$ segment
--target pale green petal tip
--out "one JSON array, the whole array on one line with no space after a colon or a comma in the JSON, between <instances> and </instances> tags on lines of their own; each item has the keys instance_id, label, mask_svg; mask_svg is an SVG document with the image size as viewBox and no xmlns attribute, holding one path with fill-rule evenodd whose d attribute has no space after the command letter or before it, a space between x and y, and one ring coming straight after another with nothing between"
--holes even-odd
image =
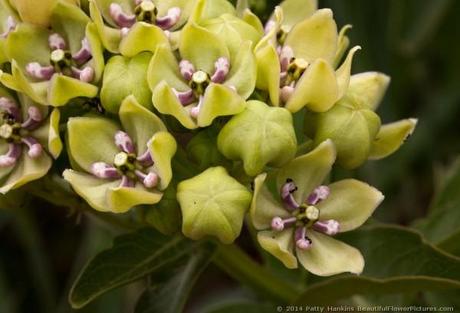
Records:
<instances>
[{"instance_id":1,"label":"pale green petal tip","mask_svg":"<svg viewBox=\"0 0 460 313\"><path fill-rule=\"evenodd\" d=\"M387 89L390 82L390 77L382 73L378 72L365 72L357 74L351 76L348 89L346 95L348 97L359 106L364 108L368 108L375 111L378 107Z\"/></svg>"},{"instance_id":2,"label":"pale green petal tip","mask_svg":"<svg viewBox=\"0 0 460 313\"><path fill-rule=\"evenodd\" d=\"M384 199L384 195L377 189L363 182L353 179L345 179L333 183L329 185L330 193L327 199L321 202L317 206L321 213L321 218L325 220L333 219L340 223L340 232L346 232L357 228L365 223Z\"/></svg>"},{"instance_id":3,"label":"pale green petal tip","mask_svg":"<svg viewBox=\"0 0 460 313\"><path fill-rule=\"evenodd\" d=\"M223 243L228 244L234 241L240 234L243 222L244 216L250 205L252 195L247 189L227 173L223 167L213 167L192 178L179 183L177 191L177 198L181 207L183 218L182 230L184 235L192 239L197 240L207 236L215 236Z\"/></svg>"},{"instance_id":4,"label":"pale green petal tip","mask_svg":"<svg viewBox=\"0 0 460 313\"><path fill-rule=\"evenodd\" d=\"M99 90L97 86L77 80L77 79L69 77L62 75L53 75L51 80L47 97L48 105L57 107L66 105L70 100L79 97L93 98L97 96Z\"/></svg>"},{"instance_id":5,"label":"pale green petal tip","mask_svg":"<svg viewBox=\"0 0 460 313\"><path fill-rule=\"evenodd\" d=\"M56 159L60 154L63 148L63 144L60 138L59 130L60 112L56 107L52 112L49 118L50 118L50 123L48 143L48 149L53 158Z\"/></svg>"},{"instance_id":6,"label":"pale green petal tip","mask_svg":"<svg viewBox=\"0 0 460 313\"><path fill-rule=\"evenodd\" d=\"M336 74L339 91L337 99L338 100L343 97L349 87L350 76L353 58L355 53L360 50L361 50L361 46L356 46L351 49L350 50L345 60L341 66L337 69Z\"/></svg>"},{"instance_id":7,"label":"pale green petal tip","mask_svg":"<svg viewBox=\"0 0 460 313\"><path fill-rule=\"evenodd\" d=\"M149 150L150 150L154 160L154 168L160 178L160 182L159 189L164 191L168 186L173 176L171 165L171 161L177 150L177 144L173 136L167 132L163 131L155 134L149 142Z\"/></svg>"},{"instance_id":8,"label":"pale green petal tip","mask_svg":"<svg viewBox=\"0 0 460 313\"><path fill-rule=\"evenodd\" d=\"M112 187L107 190L107 201L109 205L111 212L116 213L124 213L128 211L134 207L138 205L145 204L154 204L158 203L161 199L163 194L159 192L155 191L148 190L137 183L136 187Z\"/></svg>"},{"instance_id":9,"label":"pale green petal tip","mask_svg":"<svg viewBox=\"0 0 460 313\"><path fill-rule=\"evenodd\" d=\"M224 127L221 131L218 137L218 147L220 152L229 159L243 161L245 171L249 176L254 176L260 173L267 164L273 166L280 167L294 157L296 150L297 143L291 114L284 108L271 107L262 102L255 100L247 101L247 109L241 113L233 117Z\"/></svg>"},{"instance_id":10,"label":"pale green petal tip","mask_svg":"<svg viewBox=\"0 0 460 313\"><path fill-rule=\"evenodd\" d=\"M348 273L361 274L364 268L365 262L361 252L357 249L331 237L314 231L307 232L308 237L312 240L312 244L311 248L306 250L296 249L297 255L299 261L307 271L319 276L330 276L348 272Z\"/></svg>"},{"instance_id":11,"label":"pale green petal tip","mask_svg":"<svg viewBox=\"0 0 460 313\"><path fill-rule=\"evenodd\" d=\"M374 160L378 160L386 157L397 151L400 147L413 132L414 131L418 121L417 119L412 118L388 124L382 126L376 136L372 144L369 159Z\"/></svg>"},{"instance_id":12,"label":"pale green petal tip","mask_svg":"<svg viewBox=\"0 0 460 313\"><path fill-rule=\"evenodd\" d=\"M253 224L256 229L261 230L269 229L272 221L273 217L277 216L283 218L288 218L291 214L286 210L284 209L283 205L275 200L273 196L264 183L267 176L267 173L262 173L255 178L254 183L254 190L252 199L251 203L250 214L251 220Z\"/></svg>"},{"instance_id":13,"label":"pale green petal tip","mask_svg":"<svg viewBox=\"0 0 460 313\"><path fill-rule=\"evenodd\" d=\"M293 243L294 234L292 229L288 229L280 232L266 231L262 231L257 234L257 238L260 245L264 249L281 261L286 267L290 269L294 269L298 267L297 259L294 253L294 241Z\"/></svg>"}]
</instances>

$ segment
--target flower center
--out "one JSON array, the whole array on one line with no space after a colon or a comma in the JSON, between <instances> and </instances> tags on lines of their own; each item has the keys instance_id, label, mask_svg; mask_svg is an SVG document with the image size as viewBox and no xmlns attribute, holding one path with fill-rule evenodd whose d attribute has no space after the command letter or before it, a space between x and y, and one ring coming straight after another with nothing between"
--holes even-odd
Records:
<instances>
[{"instance_id":1,"label":"flower center","mask_svg":"<svg viewBox=\"0 0 460 313\"><path fill-rule=\"evenodd\" d=\"M293 82L297 82L297 81L305 71L307 68L309 64L307 61L301 58L293 58L289 64L287 70L287 75L285 85L288 85Z\"/></svg>"},{"instance_id":2,"label":"flower center","mask_svg":"<svg viewBox=\"0 0 460 313\"><path fill-rule=\"evenodd\" d=\"M128 134L122 131L118 131L115 135L114 140L116 145L121 151L114 156L113 165L102 162L93 163L91 167L91 173L99 178L106 179L121 179L120 187L135 187L137 179L147 188L153 188L158 184L159 176L150 168L154 163L149 150L147 149L145 153L139 156L136 155L135 151L134 144Z\"/></svg>"},{"instance_id":3,"label":"flower center","mask_svg":"<svg viewBox=\"0 0 460 313\"><path fill-rule=\"evenodd\" d=\"M158 10L153 2L148 0L144 0L139 3L140 4L136 6L134 12L136 16L136 20L139 21L145 22L151 24L155 24L157 13L158 15Z\"/></svg>"},{"instance_id":4,"label":"flower center","mask_svg":"<svg viewBox=\"0 0 460 313\"><path fill-rule=\"evenodd\" d=\"M9 145L9 149L6 154L0 155L0 168L14 166L21 155L22 149L22 145L26 145L28 148L28 155L32 158L38 158L42 153L42 145L29 133L40 126L43 120L42 114L38 108L34 106L30 106L28 109L28 118L24 121L22 121L21 112L19 106L11 99L4 97L0 97L0 138L4 139Z\"/></svg>"},{"instance_id":5,"label":"flower center","mask_svg":"<svg viewBox=\"0 0 460 313\"><path fill-rule=\"evenodd\" d=\"M49 80L55 73L59 73L68 76L76 78L84 82L92 82L94 75L94 69L89 66L84 66L92 57L91 49L89 41L86 37L81 41L82 46L80 50L73 55L66 47L66 43L63 37L56 32L48 37L48 43L51 50L50 57L50 65L44 66L37 62L31 62L26 65L26 72L35 79L42 80Z\"/></svg>"},{"instance_id":6,"label":"flower center","mask_svg":"<svg viewBox=\"0 0 460 313\"><path fill-rule=\"evenodd\" d=\"M326 186L320 186L314 189L312 193L305 200L305 202L299 205L294 198L293 195L298 189L292 179L287 179L285 184L282 186L280 194L285 206L285 208L290 214L292 216L284 219L276 215L271 222L271 228L275 231L281 231L287 228L295 227L296 229L294 234L297 248L302 249L309 249L313 243L307 236L307 229L311 229L329 235L335 235L339 230L340 224L334 220L321 220L320 211L316 205L327 198L329 194L329 188Z\"/></svg>"},{"instance_id":7,"label":"flower center","mask_svg":"<svg viewBox=\"0 0 460 313\"><path fill-rule=\"evenodd\" d=\"M284 43L286 39L289 32L289 30L287 26L286 25L282 25L278 31L276 35L277 40L280 45L284 45Z\"/></svg>"},{"instance_id":8,"label":"flower center","mask_svg":"<svg viewBox=\"0 0 460 313\"><path fill-rule=\"evenodd\" d=\"M50 55L50 62L56 72L63 73L67 75L71 74L71 68L74 64L71 53L62 49L57 49L53 51L52 51Z\"/></svg>"},{"instance_id":9,"label":"flower center","mask_svg":"<svg viewBox=\"0 0 460 313\"><path fill-rule=\"evenodd\" d=\"M199 71L194 72L189 83L190 88L192 89L196 97L203 95L206 89L209 85L211 81L211 78L209 74L201 70L197 70Z\"/></svg>"}]
</instances>

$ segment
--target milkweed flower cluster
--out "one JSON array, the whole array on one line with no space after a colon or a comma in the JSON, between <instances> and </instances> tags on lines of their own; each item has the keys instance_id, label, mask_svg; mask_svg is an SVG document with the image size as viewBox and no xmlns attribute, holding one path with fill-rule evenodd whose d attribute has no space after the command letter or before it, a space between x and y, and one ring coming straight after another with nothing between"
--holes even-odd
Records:
<instances>
[{"instance_id":1,"label":"milkweed flower cluster","mask_svg":"<svg viewBox=\"0 0 460 313\"><path fill-rule=\"evenodd\" d=\"M285 0L276 7L271 17L263 22L240 0L236 7L225 0L91 0L81 8L77 1L51 0L38 3L36 14L28 1L0 1L0 192L4 193L39 179L65 164L67 168L61 173L73 191L97 211L121 214L143 213L143 220L167 234L176 231L171 225L182 225L182 234L194 240L212 237L229 244L239 236L247 214L248 227L256 229L258 244L289 268L303 267L316 275L328 276L344 272L360 273L365 265L359 250L333 238L338 233L353 230L365 222L384 198L376 188L353 179L331 182L328 175L334 165L353 170L370 159L381 159L395 152L416 127L416 119L408 119L384 125L376 112L389 83L389 77L376 71L351 75L352 62L361 47L355 46L349 49L348 24L339 31L330 9L319 9L315 0ZM58 158L61 166L53 168L53 161Z\"/></svg>"}]
</instances>

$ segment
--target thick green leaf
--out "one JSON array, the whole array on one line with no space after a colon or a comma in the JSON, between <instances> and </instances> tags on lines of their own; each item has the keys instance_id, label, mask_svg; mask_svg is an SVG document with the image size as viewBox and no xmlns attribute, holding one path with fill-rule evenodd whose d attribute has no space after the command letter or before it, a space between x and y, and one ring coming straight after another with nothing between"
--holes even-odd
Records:
<instances>
[{"instance_id":1,"label":"thick green leaf","mask_svg":"<svg viewBox=\"0 0 460 313\"><path fill-rule=\"evenodd\" d=\"M167 266L182 257L190 251L192 247L184 238L179 236L171 238L162 235L150 228L144 228L136 232L118 237L114 240L113 247L102 252L92 259L82 271L73 286L70 293L69 300L73 308L81 308L99 296L108 291L136 280L146 275L158 270L162 270Z\"/></svg>"},{"instance_id":2,"label":"thick green leaf","mask_svg":"<svg viewBox=\"0 0 460 313\"><path fill-rule=\"evenodd\" d=\"M414 226L432 243L436 245L440 248L446 251L454 254L460 256L460 246L459 244L460 236L460 159L459 158L450 169L448 174L441 186L440 190L435 198L431 212L427 217L417 222Z\"/></svg>"},{"instance_id":3,"label":"thick green leaf","mask_svg":"<svg viewBox=\"0 0 460 313\"><path fill-rule=\"evenodd\" d=\"M213 250L204 248L193 254L180 269L176 269L171 273L168 271L164 274L168 279L164 284L155 284L146 290L140 299L136 307L135 313L155 313L159 312L166 313L171 313L182 312L192 288L197 279L210 262L210 258Z\"/></svg>"},{"instance_id":4,"label":"thick green leaf","mask_svg":"<svg viewBox=\"0 0 460 313\"><path fill-rule=\"evenodd\" d=\"M423 290L440 290L452 288L460 288L460 258L449 255L426 242L417 232L397 226L383 226L378 225L365 227L359 230L340 235L340 239L356 247L363 253L366 263L363 274L359 276L346 275L312 284L296 301L303 304L330 304L342 299L355 295L380 294L388 294L402 292L415 292Z\"/></svg>"}]
</instances>

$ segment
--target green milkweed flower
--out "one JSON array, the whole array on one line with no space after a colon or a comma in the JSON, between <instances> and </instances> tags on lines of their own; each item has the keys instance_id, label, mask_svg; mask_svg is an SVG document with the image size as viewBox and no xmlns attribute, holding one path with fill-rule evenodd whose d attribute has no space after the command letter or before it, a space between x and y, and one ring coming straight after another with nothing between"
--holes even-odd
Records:
<instances>
[{"instance_id":1,"label":"green milkweed flower","mask_svg":"<svg viewBox=\"0 0 460 313\"><path fill-rule=\"evenodd\" d=\"M327 139L331 139L335 144L337 149L337 163L348 170L358 167L368 159L381 159L396 151L413 131L417 123L417 119L407 119L381 126L380 117L374 112L378 107L384 95L390 80L389 76L376 72L366 72L351 76L349 87L345 96L327 112L321 113L307 112L305 120L306 135L313 139L316 145Z\"/></svg>"},{"instance_id":2,"label":"green milkweed flower","mask_svg":"<svg viewBox=\"0 0 460 313\"><path fill-rule=\"evenodd\" d=\"M344 232L357 228L365 222L384 198L378 190L362 182L352 179L346 179L327 185L321 185L333 165L336 156L333 142L329 140L324 142L308 154L298 157L280 169L276 176L276 183L279 193L275 198L264 183L268 175L264 173L256 177L254 184L254 194L250 211L251 218L255 228L259 231L257 237L260 244L263 248L276 257L288 268L297 268L299 261L304 268L316 275L327 276L345 272L360 274L364 266L364 260L360 252L356 249L331 237L340 232Z\"/></svg>"},{"instance_id":3,"label":"green milkweed flower","mask_svg":"<svg viewBox=\"0 0 460 313\"><path fill-rule=\"evenodd\" d=\"M183 217L182 231L184 235L195 240L200 239L206 236L215 236L222 242L227 244L233 242L240 234L243 222L244 216L249 207L251 200L251 193L235 179L229 175L222 166L209 168L200 174L187 180L178 183L177 196L181 209Z\"/></svg>"},{"instance_id":4,"label":"green milkweed flower","mask_svg":"<svg viewBox=\"0 0 460 313\"><path fill-rule=\"evenodd\" d=\"M164 125L157 116L140 105L132 95L124 100L120 107L119 114L123 131L117 123L109 119L95 116L75 117L70 119L68 123L68 148L75 170L66 170L63 175L77 193L81 196L96 210L122 213L139 204L153 204L159 202L162 196L161 190L165 190L172 179L171 160L176 150L176 143L174 139L167 131Z\"/></svg>"},{"instance_id":5,"label":"green milkweed flower","mask_svg":"<svg viewBox=\"0 0 460 313\"><path fill-rule=\"evenodd\" d=\"M95 28L83 11L76 6L59 1L54 8L51 18L51 29L25 23L19 24L8 36L5 43L5 54L12 63L12 74L3 73L0 77L0 81L9 88L22 92L37 102L44 105L60 106L64 105L73 98L78 97L94 98L98 92L97 84L101 77L104 65L102 50Z\"/></svg>"},{"instance_id":6,"label":"green milkweed flower","mask_svg":"<svg viewBox=\"0 0 460 313\"><path fill-rule=\"evenodd\" d=\"M48 107L39 105L26 96L21 94L17 94L19 101L16 101L12 93L0 85L0 174L1 180L0 189L0 193L4 194L29 182L40 178L46 175L52 164L52 159L58 157L62 149L62 143L59 136L59 122L60 114L58 109L51 109Z\"/></svg>"},{"instance_id":7,"label":"green milkweed flower","mask_svg":"<svg viewBox=\"0 0 460 313\"><path fill-rule=\"evenodd\" d=\"M334 69L336 57L342 53L344 31L338 34L336 26L331 9L322 9L315 12L301 21L298 21L299 16L292 13L288 14L289 23L283 25L283 9L278 7L275 11L275 20L270 20L265 27L266 35L255 48L258 70L257 88L268 91L271 102L276 106L282 105L292 112L296 112L305 107L316 112L322 112L326 111L343 96L348 86L353 55L361 47L357 46L350 50L342 65L338 69ZM301 15L308 15L308 12L300 12ZM292 10L293 6L286 7Z\"/></svg>"},{"instance_id":8,"label":"green milkweed flower","mask_svg":"<svg viewBox=\"0 0 460 313\"><path fill-rule=\"evenodd\" d=\"M254 90L256 75L255 59L251 49L251 41L244 42L235 56L231 55L223 39L195 23L190 23L183 28L179 45L180 62L178 62L171 49L165 46L158 47L150 63L148 74L148 82L153 93L153 104L160 113L174 116L183 126L190 129L209 126L216 117L238 114L245 109L245 100Z\"/></svg>"}]
</instances>

